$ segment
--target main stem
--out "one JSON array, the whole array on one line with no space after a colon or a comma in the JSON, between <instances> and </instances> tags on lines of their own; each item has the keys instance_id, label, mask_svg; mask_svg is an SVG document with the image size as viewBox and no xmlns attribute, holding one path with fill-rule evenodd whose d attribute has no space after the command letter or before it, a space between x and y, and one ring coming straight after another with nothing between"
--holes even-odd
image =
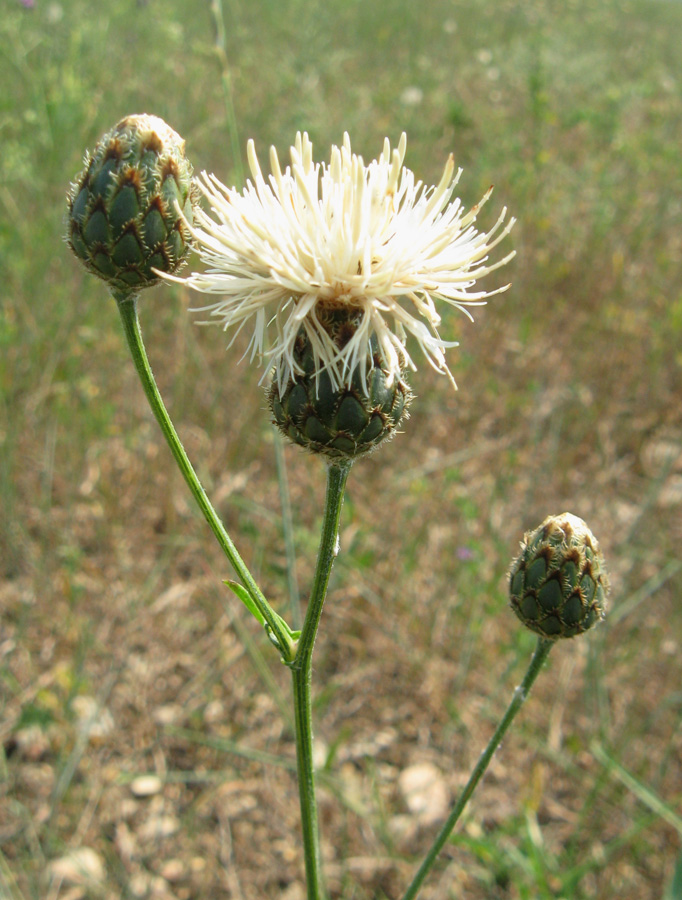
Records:
<instances>
[{"instance_id":1,"label":"main stem","mask_svg":"<svg viewBox=\"0 0 682 900\"><path fill-rule=\"evenodd\" d=\"M502 719L475 767L466 786L407 890L402 900L414 900L427 876L448 839L476 787L487 768L504 735L526 699L537 676L553 645L551 641L539 637L535 651L521 685L516 688L512 699Z\"/></svg>"},{"instance_id":2,"label":"main stem","mask_svg":"<svg viewBox=\"0 0 682 900\"><path fill-rule=\"evenodd\" d=\"M329 465L322 534L319 547L315 576L295 659L291 665L294 706L298 778L308 900L319 900L323 897L320 861L319 831L315 793L311 707L311 677L313 648L325 598L333 561L337 553L338 528L345 486L351 463Z\"/></svg>"},{"instance_id":3,"label":"main stem","mask_svg":"<svg viewBox=\"0 0 682 900\"><path fill-rule=\"evenodd\" d=\"M116 299L130 351L148 401L187 484L222 549L276 638L285 661L290 662L293 657L292 643L279 618L273 611L238 552L206 494L190 462L169 416L157 387L144 346L138 319L136 297L116 295Z\"/></svg>"}]
</instances>

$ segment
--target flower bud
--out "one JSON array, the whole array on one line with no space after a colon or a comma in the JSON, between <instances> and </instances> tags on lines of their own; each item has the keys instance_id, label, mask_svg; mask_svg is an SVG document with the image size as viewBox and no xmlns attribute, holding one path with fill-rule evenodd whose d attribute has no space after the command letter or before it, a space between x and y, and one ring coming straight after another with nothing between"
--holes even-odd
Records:
<instances>
[{"instance_id":1,"label":"flower bud","mask_svg":"<svg viewBox=\"0 0 682 900\"><path fill-rule=\"evenodd\" d=\"M509 577L511 606L519 618L528 628L547 639L568 638L586 631L604 617L606 595L608 591L608 577L605 570L603 557L596 539L583 520L569 513L564 513L558 516L550 516L535 530L524 535L520 553L511 566Z\"/></svg>"},{"instance_id":2,"label":"flower bud","mask_svg":"<svg viewBox=\"0 0 682 900\"><path fill-rule=\"evenodd\" d=\"M402 378L390 378L373 338L365 356L339 386L335 383L328 369L321 366L308 333L303 327L299 332L293 348L293 367L297 374L280 384L277 367L269 394L269 402L275 424L287 438L313 452L322 454L332 459L352 459L373 449L386 439L394 435L412 398L410 388ZM357 315L345 310L328 312L320 325L340 350L355 334Z\"/></svg>"},{"instance_id":3,"label":"flower bud","mask_svg":"<svg viewBox=\"0 0 682 900\"><path fill-rule=\"evenodd\" d=\"M108 282L112 290L128 294L157 283L160 279L154 270L172 274L182 265L189 250L190 236L183 217L191 223L196 194L192 179L192 167L184 155L185 141L160 118L147 115L131 115L122 120L98 141L92 153L86 153L83 170L72 185L68 194L68 218L67 243L89 271Z\"/></svg>"}]
</instances>

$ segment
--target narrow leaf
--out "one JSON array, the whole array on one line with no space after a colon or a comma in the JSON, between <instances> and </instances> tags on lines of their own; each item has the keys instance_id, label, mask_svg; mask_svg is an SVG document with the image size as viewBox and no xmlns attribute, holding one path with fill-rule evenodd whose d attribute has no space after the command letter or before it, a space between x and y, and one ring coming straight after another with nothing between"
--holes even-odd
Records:
<instances>
[{"instance_id":1,"label":"narrow leaf","mask_svg":"<svg viewBox=\"0 0 682 900\"><path fill-rule=\"evenodd\" d=\"M258 621L263 626L266 624L263 616L255 604L253 600L244 586L237 582L226 580L224 582Z\"/></svg>"}]
</instances>

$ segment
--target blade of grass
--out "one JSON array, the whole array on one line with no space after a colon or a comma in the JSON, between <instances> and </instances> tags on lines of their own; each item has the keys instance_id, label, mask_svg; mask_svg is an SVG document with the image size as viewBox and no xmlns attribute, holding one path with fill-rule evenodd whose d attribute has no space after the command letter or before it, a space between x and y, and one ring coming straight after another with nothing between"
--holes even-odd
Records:
<instances>
[{"instance_id":1,"label":"blade of grass","mask_svg":"<svg viewBox=\"0 0 682 900\"><path fill-rule=\"evenodd\" d=\"M64 795L68 789L76 772L81 759L88 745L91 729L97 717L104 706L122 670L122 665L109 675L97 697L97 703L92 712L79 731L75 744L64 765L56 781L52 794L50 804L50 811L48 821L52 821L59 805Z\"/></svg>"},{"instance_id":2,"label":"blade of grass","mask_svg":"<svg viewBox=\"0 0 682 900\"><path fill-rule=\"evenodd\" d=\"M223 95L227 118L227 125L232 155L232 162L236 175L236 180L239 185L243 185L245 179L237 121L233 99L232 81L227 54L224 16L221 0L210 0L210 9L214 24L215 32L215 48L220 67Z\"/></svg>"},{"instance_id":3,"label":"blade of grass","mask_svg":"<svg viewBox=\"0 0 682 900\"><path fill-rule=\"evenodd\" d=\"M589 747L596 758L608 771L614 777L619 781L644 804L677 830L678 834L682 837L682 818L663 801L649 788L633 775L607 752L603 745L595 740Z\"/></svg>"},{"instance_id":4,"label":"blade of grass","mask_svg":"<svg viewBox=\"0 0 682 900\"><path fill-rule=\"evenodd\" d=\"M637 590L632 593L628 599L618 605L614 610L609 612L609 624L613 625L630 614L641 604L647 600L653 595L665 584L679 573L682 569L682 560L674 559L667 563L661 570L651 577Z\"/></svg>"},{"instance_id":5,"label":"blade of grass","mask_svg":"<svg viewBox=\"0 0 682 900\"><path fill-rule=\"evenodd\" d=\"M207 735L195 730L172 726L167 726L164 733L182 738L196 744L209 747L220 751L238 756L267 765L275 766L295 771L296 767L295 760L260 750L244 746L230 739Z\"/></svg>"},{"instance_id":6,"label":"blade of grass","mask_svg":"<svg viewBox=\"0 0 682 900\"><path fill-rule=\"evenodd\" d=\"M19 887L15 879L4 855L0 848L0 896L9 900L24 900L24 896Z\"/></svg>"},{"instance_id":7,"label":"blade of grass","mask_svg":"<svg viewBox=\"0 0 682 900\"><path fill-rule=\"evenodd\" d=\"M665 896L665 900L682 900L682 852L677 859L672 879L666 890Z\"/></svg>"},{"instance_id":8,"label":"blade of grass","mask_svg":"<svg viewBox=\"0 0 682 900\"><path fill-rule=\"evenodd\" d=\"M244 746L235 741L217 736L207 735L201 732L176 726L168 726L164 729L166 734L175 736L191 742L256 762L296 772L296 763L295 759ZM332 793L347 809L363 819L367 818L367 809L345 794L342 783L329 772L323 769L316 769L316 775L319 783ZM199 773L195 774L186 772L168 773L162 779L169 782L220 781L222 770L217 772ZM120 778L120 783L128 783L140 774L158 774L154 773L127 773Z\"/></svg>"}]
</instances>

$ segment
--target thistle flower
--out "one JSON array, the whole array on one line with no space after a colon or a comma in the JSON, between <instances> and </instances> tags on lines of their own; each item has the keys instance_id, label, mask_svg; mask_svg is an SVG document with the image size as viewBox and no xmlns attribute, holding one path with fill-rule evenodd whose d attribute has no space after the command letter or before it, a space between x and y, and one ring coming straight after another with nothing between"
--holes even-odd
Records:
<instances>
[{"instance_id":1,"label":"thistle flower","mask_svg":"<svg viewBox=\"0 0 682 900\"><path fill-rule=\"evenodd\" d=\"M403 165L407 137L403 134L396 150L385 140L381 156L367 165L353 152L347 134L341 147L332 146L329 164L314 163L309 135L299 133L290 152L291 164L282 170L275 148L270 149L270 177L265 181L251 140L247 149L252 179L241 193L222 184L215 176L203 173L198 183L211 207L211 215L197 210L194 225L187 224L206 269L177 280L202 293L221 295L219 300L199 308L235 335L249 324L252 333L247 354L262 361L268 374L273 367L279 395L305 373L296 342L305 339L316 377L326 371L333 387L340 389L358 373L365 394L370 390L370 376L377 358L389 386L415 366L405 342L412 334L430 363L452 379L443 351L457 344L441 339L438 329L441 319L437 306L441 302L466 312L509 285L487 292L475 289L476 281L511 260L513 252L493 263L488 255L509 232L514 222L503 210L489 232L478 232L473 224L490 191L468 212L452 194L461 174L450 155L438 186L426 187ZM344 310L350 325L341 341L327 329L330 318L337 324Z\"/></svg>"},{"instance_id":2,"label":"thistle flower","mask_svg":"<svg viewBox=\"0 0 682 900\"><path fill-rule=\"evenodd\" d=\"M533 631L548 639L572 637L589 629L604 617L606 596L609 583L598 542L584 521L568 512L557 516L550 516L535 530L524 535L520 553L511 566L509 577L511 606L521 621Z\"/></svg>"},{"instance_id":3,"label":"thistle flower","mask_svg":"<svg viewBox=\"0 0 682 900\"><path fill-rule=\"evenodd\" d=\"M84 168L72 185L68 195L68 245L89 271L108 282L113 291L126 295L159 282L159 272L173 273L181 267L189 251L189 234L186 224L192 221L192 208L198 197L192 178L192 168L185 156L183 139L159 117L141 114L127 116L99 140L91 153L86 153Z\"/></svg>"}]
</instances>

